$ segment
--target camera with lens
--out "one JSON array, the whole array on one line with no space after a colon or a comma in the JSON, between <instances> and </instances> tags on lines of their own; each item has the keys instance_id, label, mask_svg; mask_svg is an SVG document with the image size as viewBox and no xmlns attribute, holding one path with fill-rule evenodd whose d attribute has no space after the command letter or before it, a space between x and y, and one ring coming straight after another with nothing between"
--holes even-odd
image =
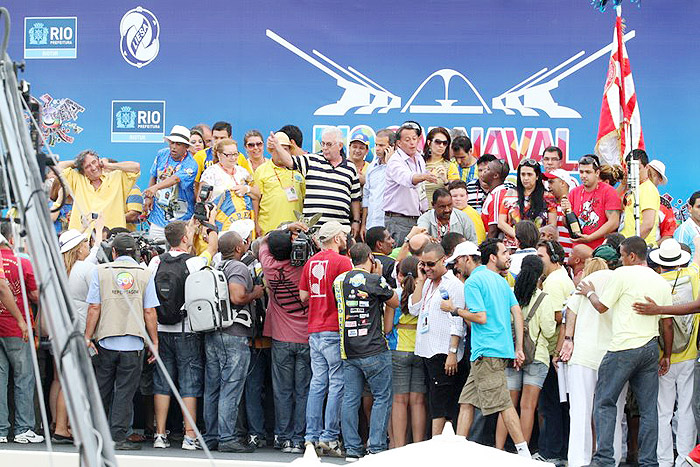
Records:
<instances>
[{"instance_id":1,"label":"camera with lens","mask_svg":"<svg viewBox=\"0 0 700 467\"><path fill-rule=\"evenodd\" d=\"M213 186L206 184L201 184L197 197L197 201L194 207L194 218L202 222L208 222L208 216L209 208L213 207L213 203L207 203L207 200L211 194L213 190Z\"/></svg>"},{"instance_id":2,"label":"camera with lens","mask_svg":"<svg viewBox=\"0 0 700 467\"><path fill-rule=\"evenodd\" d=\"M145 264L149 264L152 258L165 252L165 240L153 240L149 238L142 232L130 232L129 234L135 239L136 247L134 254L134 259ZM101 242L97 256L98 262L102 264L114 261L113 254L112 256L114 236L118 233L113 233L108 239Z\"/></svg>"},{"instance_id":3,"label":"camera with lens","mask_svg":"<svg viewBox=\"0 0 700 467\"><path fill-rule=\"evenodd\" d=\"M310 257L315 254L317 249L315 244L310 236L303 232L299 232L296 238L292 241L291 258L291 265L297 267L303 266Z\"/></svg>"}]
</instances>

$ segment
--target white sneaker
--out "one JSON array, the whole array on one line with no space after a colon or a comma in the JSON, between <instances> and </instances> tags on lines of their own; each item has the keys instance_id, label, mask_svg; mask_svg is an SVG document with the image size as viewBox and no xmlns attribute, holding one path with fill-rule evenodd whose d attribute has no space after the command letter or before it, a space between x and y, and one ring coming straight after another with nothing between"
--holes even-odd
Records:
<instances>
[{"instance_id":1,"label":"white sneaker","mask_svg":"<svg viewBox=\"0 0 700 467\"><path fill-rule=\"evenodd\" d=\"M186 435L185 435L183 439L182 446L181 446L183 450L189 450L193 451L198 449L199 447L199 442L197 438L195 437L190 437Z\"/></svg>"},{"instance_id":2,"label":"white sneaker","mask_svg":"<svg viewBox=\"0 0 700 467\"><path fill-rule=\"evenodd\" d=\"M156 448L166 448L170 447L170 443L167 437L167 435L163 434L155 434L154 436L154 440L153 447Z\"/></svg>"},{"instance_id":3,"label":"white sneaker","mask_svg":"<svg viewBox=\"0 0 700 467\"><path fill-rule=\"evenodd\" d=\"M0 443L8 443L8 439L7 436L0 436Z\"/></svg>"},{"instance_id":4,"label":"white sneaker","mask_svg":"<svg viewBox=\"0 0 700 467\"><path fill-rule=\"evenodd\" d=\"M28 430L25 432L14 436L14 442L22 444L37 443L41 443L44 441L44 437L35 433L31 430Z\"/></svg>"}]
</instances>

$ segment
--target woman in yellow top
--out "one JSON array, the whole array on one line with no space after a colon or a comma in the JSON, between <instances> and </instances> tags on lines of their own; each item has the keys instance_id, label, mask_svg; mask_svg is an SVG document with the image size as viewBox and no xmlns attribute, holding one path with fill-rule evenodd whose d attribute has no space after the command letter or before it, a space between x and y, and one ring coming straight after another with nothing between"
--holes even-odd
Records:
<instances>
[{"instance_id":1,"label":"woman in yellow top","mask_svg":"<svg viewBox=\"0 0 700 467\"><path fill-rule=\"evenodd\" d=\"M544 268L542 260L537 255L528 255L523 260L521 270L515 282L514 293L521 307L523 319L528 326L529 335L535 345L535 352L533 361L518 370L511 367L506 368L506 374L507 384L513 404L517 408L520 404L520 420L522 432L526 442L530 440L540 391L548 372L549 364L548 340L556 333L555 308L553 303L546 294L540 298L543 293L538 287L539 279L542 275ZM500 415L496 433L496 448L503 450L507 435L507 430ZM537 308L533 309L538 302Z\"/></svg>"},{"instance_id":2,"label":"woman in yellow top","mask_svg":"<svg viewBox=\"0 0 700 467\"><path fill-rule=\"evenodd\" d=\"M408 313L408 299L414 291L417 276L418 258L414 256L410 256L401 261L397 268L397 280L401 287L396 292L400 297L400 306L396 309L392 320L390 315L384 315L390 319L383 322L389 347L392 352L393 402L391 419L394 447L400 447L405 445L408 420L408 409L410 405L411 422L413 442L423 441L426 425L425 393L427 389L425 382L425 372L421 358L414 354L418 317Z\"/></svg>"},{"instance_id":3,"label":"woman in yellow top","mask_svg":"<svg viewBox=\"0 0 700 467\"><path fill-rule=\"evenodd\" d=\"M424 184L428 201L432 207L432 197L435 190L446 186L449 177L447 177L450 166L454 162L450 162L449 149L451 143L451 139L447 130L442 127L436 127L428 132L423 150L423 155L426 165L426 169L438 177L438 183L424 182Z\"/></svg>"}]
</instances>

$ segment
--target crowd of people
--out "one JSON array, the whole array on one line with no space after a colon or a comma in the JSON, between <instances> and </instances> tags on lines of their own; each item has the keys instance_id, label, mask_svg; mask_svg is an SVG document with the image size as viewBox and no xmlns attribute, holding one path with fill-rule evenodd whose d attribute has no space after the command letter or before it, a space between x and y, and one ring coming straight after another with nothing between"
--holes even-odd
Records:
<instances>
[{"instance_id":1,"label":"crowd of people","mask_svg":"<svg viewBox=\"0 0 700 467\"><path fill-rule=\"evenodd\" d=\"M239 148L228 122L173 127L150 167L148 187L139 190L140 164L103 158L89 150L59 164L60 177L49 178L46 188L66 269L76 328L85 338L116 449L139 449L144 441L166 449L174 439L186 450L201 449L197 426L208 448L226 452L250 452L267 445L286 453L301 453L310 445L320 454L352 460L441 434L449 421L459 436L538 460L569 466L630 464L667 466L700 463L700 449L695 449L700 421L700 364L698 358L700 251L700 190L688 199L689 218L680 223L656 187L668 183L664 164L634 149L619 166L605 165L591 153L577 159L578 179L565 170L561 148L548 146L539 158L521 160L514 173L501 155L474 155L470 138L458 131L435 126L425 136L419 123L407 121L398 128L377 131L372 155L368 134L352 133L346 148L342 131L334 126L322 131L319 153L306 153L300 128L290 124L266 136L256 130L247 131ZM17 253L12 224L0 224L4 280L0 282L0 442L42 443L30 398L35 382L29 346L37 344L40 356L51 352L41 311L32 324L23 319L24 299L36 306L38 295L30 259ZM211 269L225 282L232 312L228 324L202 333L185 310L186 280ZM49 388L52 442L74 443L57 373L44 364L41 383ZM628 166L639 164L639 186L628 184ZM166 244L161 254L144 253L145 245ZM28 326L34 326L40 341L28 343ZM175 388L183 400L182 410L171 402Z\"/></svg>"}]
</instances>

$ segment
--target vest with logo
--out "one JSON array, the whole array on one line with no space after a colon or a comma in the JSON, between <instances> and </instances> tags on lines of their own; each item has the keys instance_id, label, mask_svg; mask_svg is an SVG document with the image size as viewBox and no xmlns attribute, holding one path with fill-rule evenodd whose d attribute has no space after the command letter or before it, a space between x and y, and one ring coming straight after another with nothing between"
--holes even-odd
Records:
<instances>
[{"instance_id":1,"label":"vest with logo","mask_svg":"<svg viewBox=\"0 0 700 467\"><path fill-rule=\"evenodd\" d=\"M98 340L108 337L130 335L145 338L142 329L145 325L144 318L143 297L151 274L146 268L134 263L123 261L116 261L111 263L99 265L98 269L101 303L101 311L94 338Z\"/></svg>"}]
</instances>

